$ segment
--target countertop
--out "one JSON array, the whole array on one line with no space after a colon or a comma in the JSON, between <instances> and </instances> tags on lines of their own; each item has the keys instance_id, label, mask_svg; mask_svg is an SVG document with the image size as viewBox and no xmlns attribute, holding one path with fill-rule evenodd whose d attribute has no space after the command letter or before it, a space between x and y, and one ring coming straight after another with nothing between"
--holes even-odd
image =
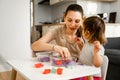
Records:
<instances>
[{"instance_id":1,"label":"countertop","mask_svg":"<svg viewBox=\"0 0 120 80\"><path fill-rule=\"evenodd\" d=\"M60 25L64 25L66 23L62 22L60 23L58 23L46 24L34 25L37 26L43 26L41 27L46 26L53 26Z\"/></svg>"},{"instance_id":2,"label":"countertop","mask_svg":"<svg viewBox=\"0 0 120 80\"><path fill-rule=\"evenodd\" d=\"M35 25L35 26L39 27L40 25L41 27L48 26L53 26L60 25L64 25L66 23L62 22L61 23L57 23L47 24L43 24L37 25L39 24ZM108 26L120 26L120 23L105 23L107 27Z\"/></svg>"}]
</instances>

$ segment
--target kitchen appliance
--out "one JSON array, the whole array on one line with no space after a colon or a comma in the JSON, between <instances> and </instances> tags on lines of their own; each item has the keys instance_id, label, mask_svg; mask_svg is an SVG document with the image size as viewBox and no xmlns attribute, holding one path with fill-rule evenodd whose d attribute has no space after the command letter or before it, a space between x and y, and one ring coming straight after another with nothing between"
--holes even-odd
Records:
<instances>
[{"instance_id":1,"label":"kitchen appliance","mask_svg":"<svg viewBox=\"0 0 120 80\"><path fill-rule=\"evenodd\" d=\"M117 13L115 12L111 12L109 16L109 23L115 23L116 19L116 17Z\"/></svg>"}]
</instances>

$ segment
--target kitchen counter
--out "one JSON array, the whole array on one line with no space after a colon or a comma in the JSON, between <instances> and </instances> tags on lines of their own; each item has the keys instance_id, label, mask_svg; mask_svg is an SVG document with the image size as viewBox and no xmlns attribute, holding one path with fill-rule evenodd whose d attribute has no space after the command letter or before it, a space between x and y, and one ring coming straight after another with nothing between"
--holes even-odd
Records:
<instances>
[{"instance_id":1,"label":"kitchen counter","mask_svg":"<svg viewBox=\"0 0 120 80\"><path fill-rule=\"evenodd\" d=\"M120 23L106 23L106 26L120 26Z\"/></svg>"},{"instance_id":2,"label":"kitchen counter","mask_svg":"<svg viewBox=\"0 0 120 80\"><path fill-rule=\"evenodd\" d=\"M120 37L120 30L119 32L120 28L120 23L106 23L106 32L105 33L106 37ZM47 32L48 32L48 30L53 28L59 25L63 25L66 23L61 22L63 23L59 23L47 24L35 25L37 32L38 30L40 34L40 38L42 36ZM36 41L39 37L36 39L35 39ZM37 35L37 34L36 33L36 35Z\"/></svg>"},{"instance_id":3,"label":"kitchen counter","mask_svg":"<svg viewBox=\"0 0 120 80\"><path fill-rule=\"evenodd\" d=\"M120 37L120 30L119 32L120 28L120 23L114 23L116 24L111 23L107 23L106 26L106 33L105 31L106 37Z\"/></svg>"},{"instance_id":4,"label":"kitchen counter","mask_svg":"<svg viewBox=\"0 0 120 80\"><path fill-rule=\"evenodd\" d=\"M53 26L60 25L64 25L66 23L62 22L61 23L57 23L47 24L42 24L38 25L38 24L34 26L38 27L43 26L41 27L48 26ZM120 26L120 23L105 23L107 27L108 26Z\"/></svg>"},{"instance_id":5,"label":"kitchen counter","mask_svg":"<svg viewBox=\"0 0 120 80\"><path fill-rule=\"evenodd\" d=\"M47 24L35 25L36 27L43 26L41 27L48 26L53 26L60 25L64 25L66 23L62 22L61 23L57 23Z\"/></svg>"}]
</instances>

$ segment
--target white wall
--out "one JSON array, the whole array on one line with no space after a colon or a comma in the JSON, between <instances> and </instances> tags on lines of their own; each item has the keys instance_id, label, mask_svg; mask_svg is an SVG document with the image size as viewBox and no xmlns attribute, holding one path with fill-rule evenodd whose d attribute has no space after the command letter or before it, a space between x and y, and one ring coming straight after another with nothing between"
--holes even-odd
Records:
<instances>
[{"instance_id":1,"label":"white wall","mask_svg":"<svg viewBox=\"0 0 120 80\"><path fill-rule=\"evenodd\" d=\"M59 3L50 7L52 7L52 19L53 21L62 17L63 17L65 11L68 6L68 5L77 3L74 1L70 1L72 2L67 2L59 4Z\"/></svg>"},{"instance_id":2,"label":"white wall","mask_svg":"<svg viewBox=\"0 0 120 80\"><path fill-rule=\"evenodd\" d=\"M77 0L77 4L78 4L82 5L86 16L99 13L108 13L108 19L109 17L109 13L112 12L117 12L116 21L116 23L120 23L120 9L119 11L120 0L116 0L115 2L106 2L98 1L94 1L90 0L92 1L87 1ZM89 4L92 3L96 4L97 9L96 7L96 12L94 12L95 8L94 10L95 7L89 9L87 8L88 4ZM87 14L89 10L90 12L91 10L92 14Z\"/></svg>"},{"instance_id":3,"label":"white wall","mask_svg":"<svg viewBox=\"0 0 120 80\"><path fill-rule=\"evenodd\" d=\"M30 41L30 0L0 0L0 56L4 57L7 60L14 59L18 59L29 58L31 56Z\"/></svg>"},{"instance_id":4,"label":"white wall","mask_svg":"<svg viewBox=\"0 0 120 80\"><path fill-rule=\"evenodd\" d=\"M106 24L106 29L105 33L106 37L120 37L120 30L119 32L120 28L120 24L119 23L113 24L110 23Z\"/></svg>"},{"instance_id":5,"label":"white wall","mask_svg":"<svg viewBox=\"0 0 120 80\"><path fill-rule=\"evenodd\" d=\"M110 12L117 12L116 21L116 23L120 23L120 8L119 10L120 4L120 0L116 0L116 2L110 4Z\"/></svg>"},{"instance_id":6,"label":"white wall","mask_svg":"<svg viewBox=\"0 0 120 80\"><path fill-rule=\"evenodd\" d=\"M52 22L51 16L52 14L51 13L51 9L50 5L39 4L38 6L38 2L42 0L34 0L34 4L35 8L34 7L35 11L34 9L35 19L35 24L38 25L41 23L39 22Z\"/></svg>"},{"instance_id":7,"label":"white wall","mask_svg":"<svg viewBox=\"0 0 120 80\"><path fill-rule=\"evenodd\" d=\"M81 0L77 1L77 4L80 4L83 8L85 16L89 16L98 14L99 13L105 13L103 12L108 13L110 8L109 3L105 3L97 1L79 1Z\"/></svg>"},{"instance_id":8,"label":"white wall","mask_svg":"<svg viewBox=\"0 0 120 80\"><path fill-rule=\"evenodd\" d=\"M96 1L98 0L94 1L90 0L89 1L83 0L77 0L73 2L74 1L70 2L68 1L67 3L63 3L60 5L54 5L50 6L46 5L40 5L36 4L41 0L34 0L36 1L35 6L35 14L36 18L35 20L35 24L39 24L39 22L44 21L42 22L47 21L53 21L57 19L62 17L63 16L63 12L65 12L66 8L69 4L75 3L80 4L83 8L86 16L91 15L97 14L100 13L108 13L108 19L109 17L109 13L112 12L117 12L116 21L116 23L120 23L120 12L119 8L120 0L116 0L115 2L108 2ZM89 3L93 3L96 4L97 8L96 6L96 12L95 9L92 8L88 9L87 6ZM92 6L94 6L93 4Z\"/></svg>"}]
</instances>

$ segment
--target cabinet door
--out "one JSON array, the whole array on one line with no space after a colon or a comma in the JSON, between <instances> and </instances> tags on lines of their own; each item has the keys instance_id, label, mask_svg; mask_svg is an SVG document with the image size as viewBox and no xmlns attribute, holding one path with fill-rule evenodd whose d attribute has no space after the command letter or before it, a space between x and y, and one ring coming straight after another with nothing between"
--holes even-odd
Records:
<instances>
[{"instance_id":1,"label":"cabinet door","mask_svg":"<svg viewBox=\"0 0 120 80\"><path fill-rule=\"evenodd\" d=\"M53 5L59 2L61 0L50 0L50 5Z\"/></svg>"},{"instance_id":2,"label":"cabinet door","mask_svg":"<svg viewBox=\"0 0 120 80\"><path fill-rule=\"evenodd\" d=\"M102 1L110 2L113 1L117 1L115 0L99 0Z\"/></svg>"},{"instance_id":3,"label":"cabinet door","mask_svg":"<svg viewBox=\"0 0 120 80\"><path fill-rule=\"evenodd\" d=\"M87 1L98 1L109 2L113 2L118 0L84 0Z\"/></svg>"},{"instance_id":4,"label":"cabinet door","mask_svg":"<svg viewBox=\"0 0 120 80\"><path fill-rule=\"evenodd\" d=\"M78 0L50 0L50 5L61 4L67 2L65 3L70 2L74 2L72 1L76 2Z\"/></svg>"}]
</instances>

